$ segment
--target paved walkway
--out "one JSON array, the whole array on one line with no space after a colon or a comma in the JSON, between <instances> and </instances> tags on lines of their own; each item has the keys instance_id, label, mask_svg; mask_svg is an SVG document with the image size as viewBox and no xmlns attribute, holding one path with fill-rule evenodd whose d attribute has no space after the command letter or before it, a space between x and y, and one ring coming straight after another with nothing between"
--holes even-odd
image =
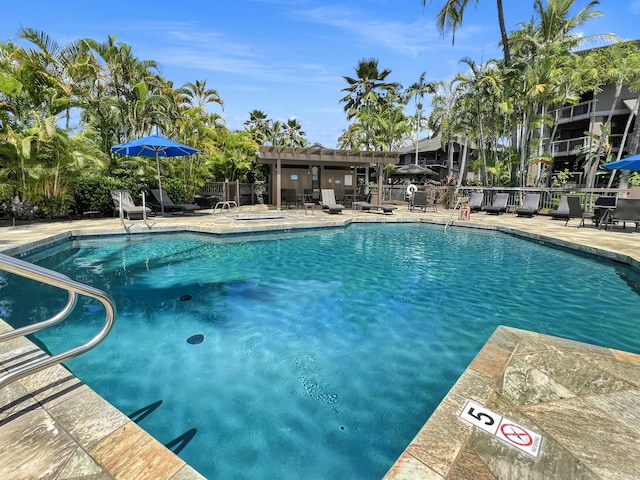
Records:
<instances>
[{"instance_id":1,"label":"paved walkway","mask_svg":"<svg viewBox=\"0 0 640 480\"><path fill-rule=\"evenodd\" d=\"M385 480L446 479L581 478L585 479L639 478L640 452L640 356L505 327L499 327L389 472ZM198 479L203 477L59 365L28 377L0 391L0 479ZM450 211L419 213L400 207L392 215L345 211L343 215L330 215L317 210L310 216L299 210L273 211L261 206L214 214L206 210L195 216L150 217L150 228L139 221L125 221L124 227L118 218L100 218L0 227L0 251L13 255L75 235L137 233L186 230L219 234L341 226L354 222L430 222L444 225L450 218ZM494 216L480 213L463 222L454 218L453 225L498 230L595 254L640 267L640 235L630 227L611 232L578 227L575 219L567 226L542 215L531 219L507 215ZM469 398L487 410L489 415L503 416L543 436L537 459L458 418ZM0 344L0 366L10 366L42 354L34 345L22 338ZM528 437L520 431L516 431L516 442ZM0 321L0 332L10 329Z\"/></svg>"}]
</instances>

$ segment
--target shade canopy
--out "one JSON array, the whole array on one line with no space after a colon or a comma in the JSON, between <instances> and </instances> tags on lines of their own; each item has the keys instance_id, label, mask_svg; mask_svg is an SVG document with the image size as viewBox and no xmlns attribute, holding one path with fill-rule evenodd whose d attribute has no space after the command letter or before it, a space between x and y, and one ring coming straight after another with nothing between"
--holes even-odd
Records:
<instances>
[{"instance_id":1,"label":"shade canopy","mask_svg":"<svg viewBox=\"0 0 640 480\"><path fill-rule=\"evenodd\" d=\"M406 176L412 176L423 175L435 177L438 177L438 173L425 166L414 164L407 164L399 167L394 171L392 175L397 176L405 175Z\"/></svg>"},{"instance_id":2,"label":"shade canopy","mask_svg":"<svg viewBox=\"0 0 640 480\"><path fill-rule=\"evenodd\" d=\"M152 135L111 147L113 153L130 156L135 156L156 157L156 163L159 191L160 189L161 214L164 215L164 202L162 196L162 187L159 157L168 157L187 156L199 152L195 148L182 144L158 135Z\"/></svg>"},{"instance_id":3,"label":"shade canopy","mask_svg":"<svg viewBox=\"0 0 640 480\"><path fill-rule=\"evenodd\" d=\"M613 170L629 170L640 171L640 154L636 154L623 159L602 165L605 168Z\"/></svg>"},{"instance_id":4,"label":"shade canopy","mask_svg":"<svg viewBox=\"0 0 640 480\"><path fill-rule=\"evenodd\" d=\"M151 135L118 145L111 147L112 152L123 155L132 156L165 157L187 156L199 152L195 148L182 144L158 135Z\"/></svg>"}]
</instances>

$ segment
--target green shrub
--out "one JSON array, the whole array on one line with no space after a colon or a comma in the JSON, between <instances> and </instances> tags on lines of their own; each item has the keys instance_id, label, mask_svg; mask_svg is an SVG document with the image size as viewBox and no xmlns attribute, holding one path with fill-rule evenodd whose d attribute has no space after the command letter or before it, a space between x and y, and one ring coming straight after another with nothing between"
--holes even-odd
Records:
<instances>
[{"instance_id":1,"label":"green shrub","mask_svg":"<svg viewBox=\"0 0 640 480\"><path fill-rule=\"evenodd\" d=\"M181 179L177 178L162 178L162 186L164 190L168 195L175 203L183 203L193 200L188 198L187 197L187 190L185 182ZM153 198L152 196L149 198Z\"/></svg>"},{"instance_id":2,"label":"green shrub","mask_svg":"<svg viewBox=\"0 0 640 480\"><path fill-rule=\"evenodd\" d=\"M121 179L102 175L97 175L88 177L82 179L76 183L73 193L75 201L76 209L75 213L80 214L87 211L98 211L104 214L111 214L113 211L114 204L110 194L110 189L129 189L135 202L140 202L142 188L138 183L138 179L132 178Z\"/></svg>"}]
</instances>

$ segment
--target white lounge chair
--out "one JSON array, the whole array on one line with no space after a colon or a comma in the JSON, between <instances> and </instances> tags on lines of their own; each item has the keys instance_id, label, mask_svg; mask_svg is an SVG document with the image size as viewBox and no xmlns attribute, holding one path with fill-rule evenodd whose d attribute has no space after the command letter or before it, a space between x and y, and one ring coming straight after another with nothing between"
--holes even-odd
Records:
<instances>
[{"instance_id":1,"label":"white lounge chair","mask_svg":"<svg viewBox=\"0 0 640 480\"><path fill-rule=\"evenodd\" d=\"M328 210L329 213L340 213L341 214L345 207L341 204L337 204L335 198L335 193L333 189L321 189L322 201L322 206L323 210Z\"/></svg>"},{"instance_id":2,"label":"white lounge chair","mask_svg":"<svg viewBox=\"0 0 640 480\"><path fill-rule=\"evenodd\" d=\"M136 206L132 198L130 191L125 189L112 189L110 192L114 205L115 212L122 210L123 216L126 216L130 220L137 218L144 218L146 213L148 215L152 213L151 208L140 206Z\"/></svg>"}]
</instances>

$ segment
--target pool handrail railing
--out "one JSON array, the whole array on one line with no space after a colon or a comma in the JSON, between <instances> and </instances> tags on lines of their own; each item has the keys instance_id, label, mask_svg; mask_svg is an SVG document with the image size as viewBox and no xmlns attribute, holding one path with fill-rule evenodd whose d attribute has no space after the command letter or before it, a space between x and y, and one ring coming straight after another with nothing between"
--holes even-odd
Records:
<instances>
[{"instance_id":1,"label":"pool handrail railing","mask_svg":"<svg viewBox=\"0 0 640 480\"><path fill-rule=\"evenodd\" d=\"M0 334L0 343L15 338L31 334L57 324L67 317L73 310L76 304L78 294L90 297L99 301L105 307L105 321L101 330L86 343L51 356L44 357L27 364L12 368L8 366L0 379L0 389L13 382L31 374L78 356L90 350L99 344L108 334L112 327L116 314L114 301L108 294L100 290L73 280L63 274L0 253L0 269L11 273L68 291L68 300L63 309L49 319L6 332Z\"/></svg>"}]
</instances>

